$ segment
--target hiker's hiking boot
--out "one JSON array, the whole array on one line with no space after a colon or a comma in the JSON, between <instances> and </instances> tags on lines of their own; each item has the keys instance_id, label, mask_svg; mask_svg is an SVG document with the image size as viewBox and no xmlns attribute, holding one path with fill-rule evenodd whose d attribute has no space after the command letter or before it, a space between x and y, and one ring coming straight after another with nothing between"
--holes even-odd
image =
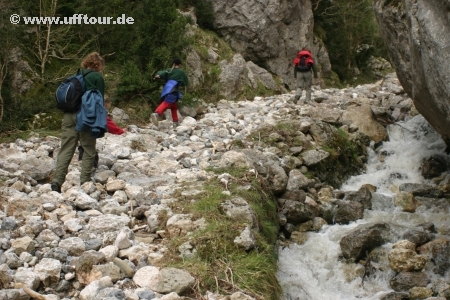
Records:
<instances>
[{"instance_id":1,"label":"hiker's hiking boot","mask_svg":"<svg viewBox=\"0 0 450 300\"><path fill-rule=\"evenodd\" d=\"M173 122L173 129L176 129L178 126L178 122Z\"/></svg>"},{"instance_id":2,"label":"hiker's hiking boot","mask_svg":"<svg viewBox=\"0 0 450 300\"><path fill-rule=\"evenodd\" d=\"M294 102L293 100L294 104L297 104L300 98L300 95L295 95L294 98Z\"/></svg>"},{"instance_id":3,"label":"hiker's hiking boot","mask_svg":"<svg viewBox=\"0 0 450 300\"><path fill-rule=\"evenodd\" d=\"M152 113L151 115L151 119L152 123L156 126L158 126L159 122L159 114L155 113Z\"/></svg>"},{"instance_id":4,"label":"hiker's hiking boot","mask_svg":"<svg viewBox=\"0 0 450 300\"><path fill-rule=\"evenodd\" d=\"M57 182L52 182L51 185L51 190L53 191L57 191L55 192L61 193L61 188L59 183Z\"/></svg>"}]
</instances>

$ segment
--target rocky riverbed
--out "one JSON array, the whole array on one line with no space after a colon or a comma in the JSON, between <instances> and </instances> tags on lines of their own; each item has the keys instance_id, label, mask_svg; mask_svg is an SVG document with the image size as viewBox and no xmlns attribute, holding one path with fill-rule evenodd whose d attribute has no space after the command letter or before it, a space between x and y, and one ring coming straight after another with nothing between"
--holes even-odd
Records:
<instances>
[{"instance_id":1,"label":"rocky riverbed","mask_svg":"<svg viewBox=\"0 0 450 300\"><path fill-rule=\"evenodd\" d=\"M261 231L261 217L245 198L237 196L228 186L237 182L245 189L248 181L221 170L242 169L245 179L263 179L273 196L277 216L278 244L304 243L307 231L318 231L326 224L346 224L362 218L365 211L371 209L371 197L377 186L363 186L358 191L342 192L337 189L348 177L364 171L368 147L374 148L387 138L386 125L408 119L418 114L411 100L404 92L393 73L379 82L346 89L313 89L313 103L298 105L293 104L293 93L236 102L223 100L214 105L203 105L194 111L186 111L180 126L173 130L172 121L161 121L158 127L150 125L146 128L129 125L127 134L119 136L108 134L97 142L100 159L98 168L93 173L93 181L80 186L78 154L74 156L61 194L51 191L50 182L59 145L58 137L35 137L0 145L0 288L0 299L131 299L263 299L258 294L239 287L233 280L232 272L227 293L201 289L198 277L185 269L171 266L172 256L171 241L185 237L187 241L175 249L177 256L184 260L195 259L201 246L188 238L196 232L208 226L207 216L191 214L186 207L204 195L207 183L215 181L221 185L224 201L219 205L221 214L237 224L231 243L244 254L261 249L257 236ZM367 259L366 254L387 242L396 243L389 255L390 267L397 273L392 287L396 292L384 299L423 299L434 296L450 297L450 286L448 275L450 251L449 225L436 228L431 222L402 236L389 235L389 226L378 223L357 230L341 239L342 257L350 263L358 264ZM438 205L448 211L449 176L430 159L424 162L425 177L430 179L428 185L413 183L399 187L395 205L412 214L421 205ZM433 278L425 277L423 269L435 269Z\"/></svg>"}]
</instances>

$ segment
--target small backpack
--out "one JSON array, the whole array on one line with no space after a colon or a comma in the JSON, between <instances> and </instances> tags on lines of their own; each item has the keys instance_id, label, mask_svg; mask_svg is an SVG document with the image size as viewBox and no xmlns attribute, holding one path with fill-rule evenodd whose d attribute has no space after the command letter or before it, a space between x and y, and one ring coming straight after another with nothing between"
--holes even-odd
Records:
<instances>
[{"instance_id":1,"label":"small backpack","mask_svg":"<svg viewBox=\"0 0 450 300\"><path fill-rule=\"evenodd\" d=\"M85 91L84 76L93 71L89 70L83 74L79 68L76 74L67 78L60 84L55 93L56 107L61 110L65 112L76 112L80 109L81 105L81 99Z\"/></svg>"},{"instance_id":2,"label":"small backpack","mask_svg":"<svg viewBox=\"0 0 450 300\"><path fill-rule=\"evenodd\" d=\"M293 62L297 72L306 72L310 71L314 62L314 61L310 52L306 50L301 50L296 57Z\"/></svg>"}]
</instances>

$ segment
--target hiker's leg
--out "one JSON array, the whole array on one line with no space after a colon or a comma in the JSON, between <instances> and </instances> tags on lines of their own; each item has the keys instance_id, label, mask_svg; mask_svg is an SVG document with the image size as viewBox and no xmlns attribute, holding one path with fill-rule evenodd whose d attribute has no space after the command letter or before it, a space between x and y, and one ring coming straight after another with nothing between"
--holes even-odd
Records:
<instances>
[{"instance_id":1,"label":"hiker's leg","mask_svg":"<svg viewBox=\"0 0 450 300\"><path fill-rule=\"evenodd\" d=\"M303 92L304 89L305 91L306 85L305 76L305 72L298 72L297 74L299 82L298 85L300 89L300 95L299 99L301 105L302 104L304 103L304 100L300 100Z\"/></svg>"},{"instance_id":2,"label":"hiker's leg","mask_svg":"<svg viewBox=\"0 0 450 300\"><path fill-rule=\"evenodd\" d=\"M76 113L65 113L63 118L62 127L61 146L57 158L56 167L56 171L52 182L57 182L61 186L64 182L68 171L68 167L72 159L76 149L78 142L78 133L75 129L76 121Z\"/></svg>"},{"instance_id":3,"label":"hiker's leg","mask_svg":"<svg viewBox=\"0 0 450 300\"><path fill-rule=\"evenodd\" d=\"M169 103L168 103L164 101L157 107L158 108L154 111L160 116L162 116L166 109L167 110L169 107Z\"/></svg>"},{"instance_id":4,"label":"hiker's leg","mask_svg":"<svg viewBox=\"0 0 450 300\"><path fill-rule=\"evenodd\" d=\"M176 101L175 103L170 104L169 106L170 108L173 121L174 122L178 122L178 109Z\"/></svg>"},{"instance_id":5,"label":"hiker's leg","mask_svg":"<svg viewBox=\"0 0 450 300\"><path fill-rule=\"evenodd\" d=\"M305 87L306 93L306 102L310 102L311 100L311 94L312 76L312 72L304 72Z\"/></svg>"},{"instance_id":6,"label":"hiker's leg","mask_svg":"<svg viewBox=\"0 0 450 300\"><path fill-rule=\"evenodd\" d=\"M297 102L301 97L303 90L302 77L300 72L297 72L297 80L296 78L297 87L295 97L295 102Z\"/></svg>"},{"instance_id":7,"label":"hiker's leg","mask_svg":"<svg viewBox=\"0 0 450 300\"><path fill-rule=\"evenodd\" d=\"M96 139L90 135L89 130L85 130L80 133L80 141L82 146L84 150L83 160L81 166L80 183L83 184L84 182L91 181L91 174L94 163L96 152Z\"/></svg>"}]
</instances>

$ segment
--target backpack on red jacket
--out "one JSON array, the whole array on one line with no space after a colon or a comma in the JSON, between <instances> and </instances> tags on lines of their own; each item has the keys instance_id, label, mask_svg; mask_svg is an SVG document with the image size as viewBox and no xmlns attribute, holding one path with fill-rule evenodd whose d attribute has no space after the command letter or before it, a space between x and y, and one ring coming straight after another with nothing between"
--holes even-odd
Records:
<instances>
[{"instance_id":1,"label":"backpack on red jacket","mask_svg":"<svg viewBox=\"0 0 450 300\"><path fill-rule=\"evenodd\" d=\"M296 69L296 71L301 72L306 72L311 70L312 66L314 63L311 52L307 50L303 50L299 51L296 58L294 58L293 63Z\"/></svg>"}]
</instances>

